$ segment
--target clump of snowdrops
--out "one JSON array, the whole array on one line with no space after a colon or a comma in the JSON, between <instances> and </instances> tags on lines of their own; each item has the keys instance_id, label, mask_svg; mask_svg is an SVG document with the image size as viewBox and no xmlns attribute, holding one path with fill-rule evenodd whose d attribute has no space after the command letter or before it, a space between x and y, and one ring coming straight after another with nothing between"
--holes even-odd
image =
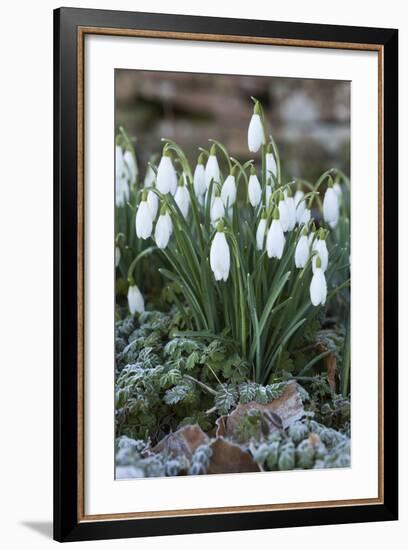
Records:
<instances>
[{"instance_id":1,"label":"clump of snowdrops","mask_svg":"<svg viewBox=\"0 0 408 550\"><path fill-rule=\"evenodd\" d=\"M135 192L133 232L139 247L128 267L128 306L131 314L144 311L144 299L135 280L135 270L140 259L151 253L160 253L164 263L159 272L175 289L174 300L189 327L188 337L207 339L223 339L235 343L238 353L252 365L254 381L264 384L273 380L277 365L291 343L335 298L341 303L340 294L349 286L349 180L340 170L328 169L314 184L299 178L283 181L279 152L272 136L267 134L267 123L260 102L253 98L254 106L248 129L248 148L253 157L242 163L230 155L222 143L211 139L209 149L199 148L196 165L192 167L182 149L172 140L164 139L159 163L149 162L143 186ZM116 204L119 212L129 200L135 158L124 132L116 149ZM318 361L323 354L312 361Z\"/></svg>"}]
</instances>

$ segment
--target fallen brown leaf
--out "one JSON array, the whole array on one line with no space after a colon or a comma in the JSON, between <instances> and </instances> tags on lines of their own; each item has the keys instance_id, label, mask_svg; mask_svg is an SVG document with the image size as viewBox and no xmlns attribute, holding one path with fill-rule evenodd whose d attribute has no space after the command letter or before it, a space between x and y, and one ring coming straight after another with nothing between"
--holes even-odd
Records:
<instances>
[{"instance_id":1,"label":"fallen brown leaf","mask_svg":"<svg viewBox=\"0 0 408 550\"><path fill-rule=\"evenodd\" d=\"M201 445L209 441L208 437L198 425L188 425L166 436L154 447L149 450L155 454L163 452L177 458L183 456L190 460L195 450Z\"/></svg>"},{"instance_id":2,"label":"fallen brown leaf","mask_svg":"<svg viewBox=\"0 0 408 550\"><path fill-rule=\"evenodd\" d=\"M213 452L211 458L207 471L208 474L242 473L245 472L257 472L261 471L257 463L255 462L250 454L239 446L222 438L218 438L210 444Z\"/></svg>"}]
</instances>

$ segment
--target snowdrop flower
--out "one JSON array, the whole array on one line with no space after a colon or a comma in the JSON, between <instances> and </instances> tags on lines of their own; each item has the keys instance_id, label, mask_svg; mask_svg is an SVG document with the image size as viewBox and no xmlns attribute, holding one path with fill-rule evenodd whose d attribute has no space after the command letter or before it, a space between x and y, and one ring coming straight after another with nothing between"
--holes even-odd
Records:
<instances>
[{"instance_id":1,"label":"snowdrop flower","mask_svg":"<svg viewBox=\"0 0 408 550\"><path fill-rule=\"evenodd\" d=\"M315 272L317 265L317 258L320 258L320 263L321 269L324 273L326 271L328 264L328 251L326 243L326 237L324 229L320 229L318 236L313 242L312 249L316 253L313 258L312 263L313 272Z\"/></svg>"},{"instance_id":2,"label":"snowdrop flower","mask_svg":"<svg viewBox=\"0 0 408 550\"><path fill-rule=\"evenodd\" d=\"M133 185L137 182L136 181L138 173L138 169L137 165L136 158L133 152L129 150L126 150L124 154L123 159L127 169L130 184Z\"/></svg>"},{"instance_id":3,"label":"snowdrop flower","mask_svg":"<svg viewBox=\"0 0 408 550\"><path fill-rule=\"evenodd\" d=\"M212 242L210 252L210 265L216 281L221 281L219 280L227 281L230 269L230 253L228 244L226 239L222 222L219 222L216 233Z\"/></svg>"},{"instance_id":4,"label":"snowdrop flower","mask_svg":"<svg viewBox=\"0 0 408 550\"><path fill-rule=\"evenodd\" d=\"M130 196L129 187L127 179L126 171L126 167L123 156L122 148L118 145L116 145L115 150L115 203L118 208L124 207Z\"/></svg>"},{"instance_id":5,"label":"snowdrop flower","mask_svg":"<svg viewBox=\"0 0 408 550\"><path fill-rule=\"evenodd\" d=\"M202 152L198 158L196 167L194 173L193 181L194 189L195 193L198 198L202 198L206 190L206 183L204 163L204 156Z\"/></svg>"},{"instance_id":6,"label":"snowdrop flower","mask_svg":"<svg viewBox=\"0 0 408 550\"><path fill-rule=\"evenodd\" d=\"M157 212L158 210L159 200L157 195L153 190L149 190L148 194L147 195L147 201L151 214L152 220L156 219Z\"/></svg>"},{"instance_id":7,"label":"snowdrop flower","mask_svg":"<svg viewBox=\"0 0 408 550\"><path fill-rule=\"evenodd\" d=\"M231 172L225 180L221 190L221 198L224 204L225 208L230 208L235 204L237 192L235 175L236 171L236 166L231 171Z\"/></svg>"},{"instance_id":8,"label":"snowdrop flower","mask_svg":"<svg viewBox=\"0 0 408 550\"><path fill-rule=\"evenodd\" d=\"M256 174L255 168L252 165L251 169L248 186L248 197L251 204L254 207L258 206L261 200L262 192L260 184Z\"/></svg>"},{"instance_id":9,"label":"snowdrop flower","mask_svg":"<svg viewBox=\"0 0 408 550\"><path fill-rule=\"evenodd\" d=\"M115 267L119 267L118 266L120 262L121 256L121 252L119 246L116 246L115 249Z\"/></svg>"},{"instance_id":10,"label":"snowdrop flower","mask_svg":"<svg viewBox=\"0 0 408 550\"><path fill-rule=\"evenodd\" d=\"M272 193L272 186L270 185L266 185L265 190L265 202L266 206L268 206Z\"/></svg>"},{"instance_id":11,"label":"snowdrop flower","mask_svg":"<svg viewBox=\"0 0 408 550\"><path fill-rule=\"evenodd\" d=\"M210 155L209 155L205 169L205 180L206 188L208 189L212 180L219 183L220 181L220 172L218 163L216 155L216 147L214 143L210 150Z\"/></svg>"},{"instance_id":12,"label":"snowdrop flower","mask_svg":"<svg viewBox=\"0 0 408 550\"><path fill-rule=\"evenodd\" d=\"M324 219L332 228L336 227L338 221L339 215L339 201L338 196L336 192L333 187L333 183L330 181L324 197L323 204L323 215Z\"/></svg>"},{"instance_id":13,"label":"snowdrop flower","mask_svg":"<svg viewBox=\"0 0 408 550\"><path fill-rule=\"evenodd\" d=\"M269 177L273 176L272 180L276 179L277 175L277 166L275 158L273 152L273 148L271 143L270 143L267 148L266 157L266 163L267 177Z\"/></svg>"},{"instance_id":14,"label":"snowdrop flower","mask_svg":"<svg viewBox=\"0 0 408 550\"><path fill-rule=\"evenodd\" d=\"M340 184L337 182L335 182L333 186L334 191L335 191L339 200L341 199L342 195L342 190Z\"/></svg>"},{"instance_id":15,"label":"snowdrop flower","mask_svg":"<svg viewBox=\"0 0 408 550\"><path fill-rule=\"evenodd\" d=\"M284 192L285 201L288 217L288 231L292 231L294 229L296 222L296 208L291 189L288 187Z\"/></svg>"},{"instance_id":16,"label":"snowdrop flower","mask_svg":"<svg viewBox=\"0 0 408 550\"><path fill-rule=\"evenodd\" d=\"M267 235L266 247L267 253L269 258L275 257L279 260L282 256L285 242L285 238L279 216L280 216L279 210L276 206L273 213L273 219Z\"/></svg>"},{"instance_id":17,"label":"snowdrop flower","mask_svg":"<svg viewBox=\"0 0 408 550\"><path fill-rule=\"evenodd\" d=\"M153 186L156 177L155 173L153 169L149 164L146 169L146 171L144 181L144 187L149 187Z\"/></svg>"},{"instance_id":18,"label":"snowdrop flower","mask_svg":"<svg viewBox=\"0 0 408 550\"><path fill-rule=\"evenodd\" d=\"M280 217L280 221L283 231L286 232L289 230L290 222L291 224L290 214L287 207L286 201L282 192L280 192L279 199L279 203L278 205Z\"/></svg>"},{"instance_id":19,"label":"snowdrop flower","mask_svg":"<svg viewBox=\"0 0 408 550\"><path fill-rule=\"evenodd\" d=\"M171 218L167 210L166 205L163 205L155 229L155 241L159 249L165 249L167 246L172 233L173 229Z\"/></svg>"},{"instance_id":20,"label":"snowdrop flower","mask_svg":"<svg viewBox=\"0 0 408 550\"><path fill-rule=\"evenodd\" d=\"M152 214L149 206L147 200L147 194L144 190L142 197L142 199L137 210L135 223L136 229L136 234L138 238L146 239L150 237L152 232L153 222Z\"/></svg>"},{"instance_id":21,"label":"snowdrop flower","mask_svg":"<svg viewBox=\"0 0 408 550\"><path fill-rule=\"evenodd\" d=\"M314 306L323 305L325 304L327 296L327 285L323 269L321 267L321 260L318 255L316 262L316 268L313 275L310 286L310 297L311 301Z\"/></svg>"},{"instance_id":22,"label":"snowdrop flower","mask_svg":"<svg viewBox=\"0 0 408 550\"><path fill-rule=\"evenodd\" d=\"M221 218L225 215L225 211L224 204L220 195L219 189L217 189L215 193L215 196L211 206L210 215L213 225Z\"/></svg>"},{"instance_id":23,"label":"snowdrop flower","mask_svg":"<svg viewBox=\"0 0 408 550\"><path fill-rule=\"evenodd\" d=\"M303 224L308 222L303 221L304 217L304 216L307 217L307 214L305 215L306 208L306 203L304 199L304 193L301 189L297 189L294 196L294 200L296 211L296 222L299 224ZM310 212L309 210L309 214L310 216Z\"/></svg>"},{"instance_id":24,"label":"snowdrop flower","mask_svg":"<svg viewBox=\"0 0 408 550\"><path fill-rule=\"evenodd\" d=\"M189 210L190 204L190 196L185 183L184 177L180 177L177 189L175 196L175 201L181 212L184 218L187 218Z\"/></svg>"},{"instance_id":25,"label":"snowdrop flower","mask_svg":"<svg viewBox=\"0 0 408 550\"><path fill-rule=\"evenodd\" d=\"M115 147L115 170L116 180L124 176L125 174L125 170L126 170L121 146L117 145Z\"/></svg>"},{"instance_id":26,"label":"snowdrop flower","mask_svg":"<svg viewBox=\"0 0 408 550\"><path fill-rule=\"evenodd\" d=\"M249 151L253 152L257 152L261 146L264 142L264 130L261 117L261 110L259 102L256 102L254 108L253 112L248 129L248 145Z\"/></svg>"},{"instance_id":27,"label":"snowdrop flower","mask_svg":"<svg viewBox=\"0 0 408 550\"><path fill-rule=\"evenodd\" d=\"M134 283L129 286L127 295L128 303L129 310L132 315L137 312L137 313L141 313L145 311L144 300L142 295L137 285L136 286Z\"/></svg>"},{"instance_id":28,"label":"snowdrop flower","mask_svg":"<svg viewBox=\"0 0 408 550\"><path fill-rule=\"evenodd\" d=\"M257 248L259 250L263 250L264 247L265 237L267 226L266 212L267 211L263 210L260 221L259 222L256 234L256 238Z\"/></svg>"},{"instance_id":29,"label":"snowdrop flower","mask_svg":"<svg viewBox=\"0 0 408 550\"><path fill-rule=\"evenodd\" d=\"M297 268L304 268L309 257L310 251L306 226L302 231L301 235L296 247L295 254L295 264Z\"/></svg>"},{"instance_id":30,"label":"snowdrop flower","mask_svg":"<svg viewBox=\"0 0 408 550\"><path fill-rule=\"evenodd\" d=\"M158 168L156 182L156 187L162 194L166 194L170 192L173 194L177 191L177 177L176 172L173 166L169 150L164 149Z\"/></svg>"}]
</instances>

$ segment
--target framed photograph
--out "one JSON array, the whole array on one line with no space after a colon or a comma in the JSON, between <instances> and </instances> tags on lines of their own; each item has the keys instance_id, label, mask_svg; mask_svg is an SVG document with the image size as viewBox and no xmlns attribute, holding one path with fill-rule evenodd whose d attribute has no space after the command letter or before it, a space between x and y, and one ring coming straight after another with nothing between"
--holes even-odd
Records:
<instances>
[{"instance_id":1,"label":"framed photograph","mask_svg":"<svg viewBox=\"0 0 408 550\"><path fill-rule=\"evenodd\" d=\"M62 8L54 13L55 214L54 539L66 541L391 520L397 519L397 348L397 103L398 31L386 29Z\"/></svg>"}]
</instances>

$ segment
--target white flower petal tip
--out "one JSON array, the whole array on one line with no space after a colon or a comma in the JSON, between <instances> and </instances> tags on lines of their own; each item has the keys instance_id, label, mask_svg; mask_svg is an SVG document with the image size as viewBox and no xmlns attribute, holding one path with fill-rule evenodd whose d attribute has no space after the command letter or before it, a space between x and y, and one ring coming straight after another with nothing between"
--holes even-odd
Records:
<instances>
[{"instance_id":1,"label":"white flower petal tip","mask_svg":"<svg viewBox=\"0 0 408 550\"><path fill-rule=\"evenodd\" d=\"M206 189L208 189L212 180L216 182L220 182L220 172L217 157L214 155L210 154L205 169L205 181Z\"/></svg>"},{"instance_id":2,"label":"white flower petal tip","mask_svg":"<svg viewBox=\"0 0 408 550\"><path fill-rule=\"evenodd\" d=\"M279 219L273 219L267 235L266 247L267 253L269 258L274 258L281 259L283 252L285 243L285 239L283 229L281 223Z\"/></svg>"},{"instance_id":3,"label":"white flower petal tip","mask_svg":"<svg viewBox=\"0 0 408 550\"><path fill-rule=\"evenodd\" d=\"M288 231L292 231L294 228L296 224L296 208L295 203L293 197L289 196L287 196L284 201L286 205L288 219L287 228Z\"/></svg>"},{"instance_id":4,"label":"white flower petal tip","mask_svg":"<svg viewBox=\"0 0 408 550\"><path fill-rule=\"evenodd\" d=\"M128 302L128 306L129 310L132 315L136 313L141 313L145 311L144 300L142 295L137 285L130 285L128 291L127 296Z\"/></svg>"},{"instance_id":5,"label":"white flower petal tip","mask_svg":"<svg viewBox=\"0 0 408 550\"><path fill-rule=\"evenodd\" d=\"M323 202L323 216L325 221L333 228L337 225L339 217L339 203L338 196L336 192L333 187L328 187L325 194Z\"/></svg>"},{"instance_id":6,"label":"white flower petal tip","mask_svg":"<svg viewBox=\"0 0 408 550\"><path fill-rule=\"evenodd\" d=\"M248 188L248 197L251 204L254 207L258 206L261 200L262 194L261 186L256 174L251 174L249 179Z\"/></svg>"},{"instance_id":7,"label":"white flower petal tip","mask_svg":"<svg viewBox=\"0 0 408 550\"><path fill-rule=\"evenodd\" d=\"M304 268L306 264L309 257L310 251L308 239L307 235L301 235L296 247L295 254L295 264L298 269Z\"/></svg>"},{"instance_id":8,"label":"white flower petal tip","mask_svg":"<svg viewBox=\"0 0 408 550\"><path fill-rule=\"evenodd\" d=\"M289 231L289 228L291 224L291 220L290 213L289 213L287 205L286 200L280 200L278 205L280 218L280 222L283 230L285 232Z\"/></svg>"},{"instance_id":9,"label":"white flower petal tip","mask_svg":"<svg viewBox=\"0 0 408 550\"><path fill-rule=\"evenodd\" d=\"M165 213L160 215L157 222L155 229L155 241L159 249L165 249L167 246L171 236L172 232L172 222L169 214Z\"/></svg>"},{"instance_id":10,"label":"white flower petal tip","mask_svg":"<svg viewBox=\"0 0 408 550\"><path fill-rule=\"evenodd\" d=\"M142 200L139 205L136 215L135 225L136 227L136 234L138 238L145 239L149 238L152 234L153 222L152 214L149 206L147 200Z\"/></svg>"},{"instance_id":11,"label":"white flower petal tip","mask_svg":"<svg viewBox=\"0 0 408 550\"><path fill-rule=\"evenodd\" d=\"M202 197L207 189L206 182L205 173L205 169L203 164L200 163L196 165L193 180L194 190L197 197Z\"/></svg>"},{"instance_id":12,"label":"white flower petal tip","mask_svg":"<svg viewBox=\"0 0 408 550\"><path fill-rule=\"evenodd\" d=\"M188 191L185 185L179 185L177 189L176 193L174 197L175 201L181 212L184 218L187 218L189 212L190 204L190 196Z\"/></svg>"},{"instance_id":13,"label":"white flower petal tip","mask_svg":"<svg viewBox=\"0 0 408 550\"><path fill-rule=\"evenodd\" d=\"M311 281L310 288L310 297L311 301L314 306L324 305L326 301L327 295L327 286L325 276L323 270L320 268L316 268Z\"/></svg>"},{"instance_id":14,"label":"white flower petal tip","mask_svg":"<svg viewBox=\"0 0 408 550\"><path fill-rule=\"evenodd\" d=\"M171 193L174 194L177 189L177 175L171 160L170 156L163 155L160 161L157 172L156 183L156 188L163 194Z\"/></svg>"},{"instance_id":15,"label":"white flower petal tip","mask_svg":"<svg viewBox=\"0 0 408 550\"><path fill-rule=\"evenodd\" d=\"M257 152L261 146L263 142L264 136L263 127L260 115L255 113L251 117L250 123L248 129L248 145L249 151L253 152Z\"/></svg>"},{"instance_id":16,"label":"white flower petal tip","mask_svg":"<svg viewBox=\"0 0 408 550\"><path fill-rule=\"evenodd\" d=\"M225 213L225 209L224 204L220 196L216 196L213 201L211 208L210 215L212 223L215 224L220 218L224 217Z\"/></svg>"},{"instance_id":17,"label":"white flower petal tip","mask_svg":"<svg viewBox=\"0 0 408 550\"><path fill-rule=\"evenodd\" d=\"M226 179L222 187L221 192L221 198L225 207L226 208L230 208L235 204L237 192L235 178L231 173Z\"/></svg>"},{"instance_id":18,"label":"white flower petal tip","mask_svg":"<svg viewBox=\"0 0 408 550\"><path fill-rule=\"evenodd\" d=\"M154 191L150 190L148 193L147 197L147 201L151 214L152 220L155 220L157 215L159 203L159 201L158 197Z\"/></svg>"},{"instance_id":19,"label":"white flower petal tip","mask_svg":"<svg viewBox=\"0 0 408 550\"><path fill-rule=\"evenodd\" d=\"M273 153L268 152L267 154L266 152L266 163L267 177L271 177L272 174L274 178L276 178L277 174L277 166L275 158L273 154Z\"/></svg>"},{"instance_id":20,"label":"white flower petal tip","mask_svg":"<svg viewBox=\"0 0 408 550\"><path fill-rule=\"evenodd\" d=\"M313 272L317 271L316 270L316 265L317 257L320 257L321 263L321 268L324 273L327 269L328 265L328 251L325 239L316 238L313 242L312 250L317 253L313 256L312 265Z\"/></svg>"},{"instance_id":21,"label":"white flower petal tip","mask_svg":"<svg viewBox=\"0 0 408 550\"><path fill-rule=\"evenodd\" d=\"M261 218L260 222L259 222L256 234L256 238L257 248L259 250L263 250L264 248L265 238L267 225L267 221L265 218Z\"/></svg>"},{"instance_id":22,"label":"white flower petal tip","mask_svg":"<svg viewBox=\"0 0 408 550\"><path fill-rule=\"evenodd\" d=\"M227 281L230 269L230 250L225 235L223 231L217 231L211 244L210 255L210 265L215 277L216 281Z\"/></svg>"}]
</instances>

